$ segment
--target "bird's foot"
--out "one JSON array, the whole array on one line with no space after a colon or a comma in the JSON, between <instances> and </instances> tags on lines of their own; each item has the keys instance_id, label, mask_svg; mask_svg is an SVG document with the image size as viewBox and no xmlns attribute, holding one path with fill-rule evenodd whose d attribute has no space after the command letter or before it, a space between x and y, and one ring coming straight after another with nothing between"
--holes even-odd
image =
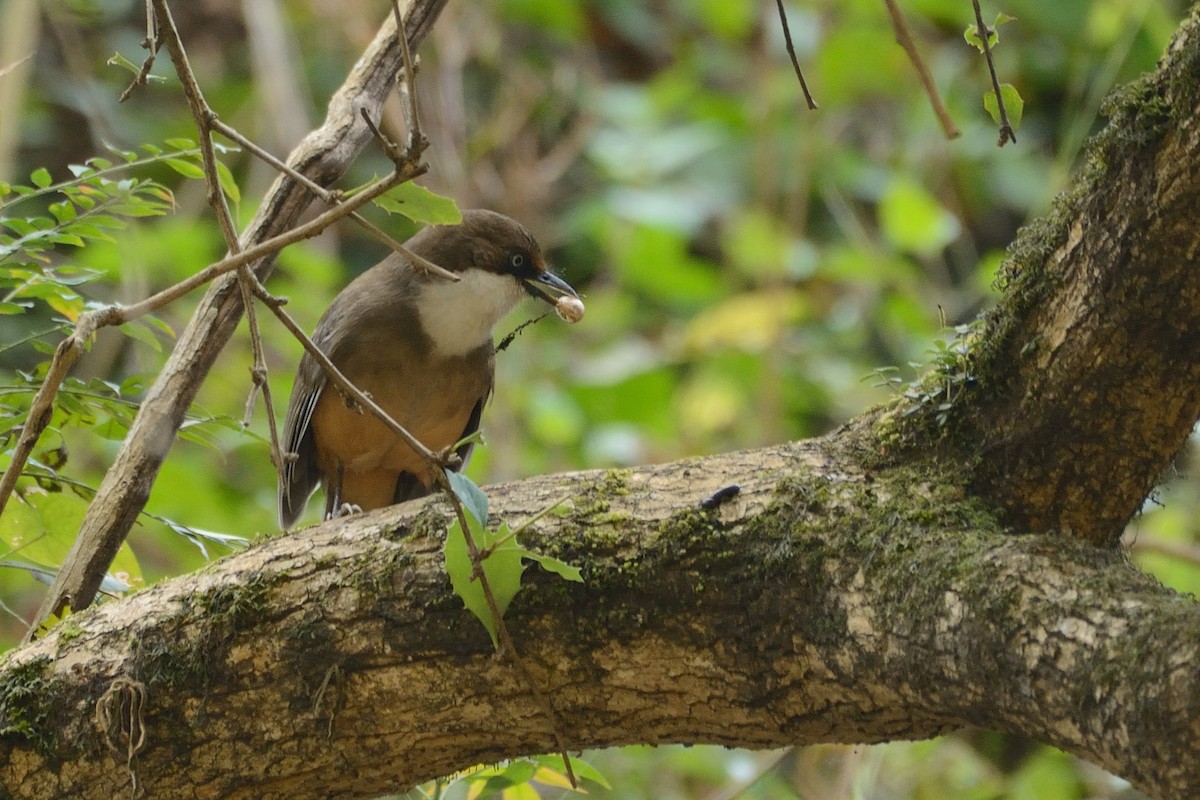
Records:
<instances>
[{"instance_id":1,"label":"bird's foot","mask_svg":"<svg viewBox=\"0 0 1200 800\"><path fill-rule=\"evenodd\" d=\"M337 509L326 516L326 520L336 519L350 516L354 514L358 514L363 512L362 507L356 504L342 503Z\"/></svg>"}]
</instances>

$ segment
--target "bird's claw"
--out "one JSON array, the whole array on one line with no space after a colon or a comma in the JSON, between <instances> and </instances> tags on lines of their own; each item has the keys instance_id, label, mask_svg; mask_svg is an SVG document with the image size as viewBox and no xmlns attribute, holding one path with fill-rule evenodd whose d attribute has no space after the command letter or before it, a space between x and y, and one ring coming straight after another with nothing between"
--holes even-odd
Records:
<instances>
[{"instance_id":1,"label":"bird's claw","mask_svg":"<svg viewBox=\"0 0 1200 800\"><path fill-rule=\"evenodd\" d=\"M362 507L356 504L346 503L342 503L337 509L326 516L326 521L350 516L354 514L364 513Z\"/></svg>"}]
</instances>

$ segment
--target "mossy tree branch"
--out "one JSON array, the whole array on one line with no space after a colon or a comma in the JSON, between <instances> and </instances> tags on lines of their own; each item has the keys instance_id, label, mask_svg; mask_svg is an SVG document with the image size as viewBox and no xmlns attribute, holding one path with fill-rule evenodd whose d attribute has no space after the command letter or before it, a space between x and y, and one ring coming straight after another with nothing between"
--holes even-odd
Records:
<instances>
[{"instance_id":1,"label":"mossy tree branch","mask_svg":"<svg viewBox=\"0 0 1200 800\"><path fill-rule=\"evenodd\" d=\"M1057 200L1054 212L1022 232L1005 267L1006 296L977 334L976 344L963 366L975 379L952 418L962 452L973 461L974 488L1006 511L1006 520L1022 530L1055 530L1101 546L1113 546L1190 433L1200 413L1200 230L1196 224L1200 198L1200 6L1194 6L1157 70L1120 91L1108 101L1109 126L1088 148L1084 167L1073 188Z\"/></svg>"},{"instance_id":2,"label":"mossy tree branch","mask_svg":"<svg viewBox=\"0 0 1200 800\"><path fill-rule=\"evenodd\" d=\"M509 618L528 663L562 714L570 748L642 742L705 742L758 747L825 741L873 741L927 737L969 724L1030 734L1094 761L1165 799L1200 783L1200 679L1191 667L1200 653L1200 608L1141 574L1118 555L1057 537L1007 535L946 476L924 467L878 471L873 435L864 428L819 441L608 474L582 473L536 479L493 489L492 510L515 523L567 494L571 511L536 522L529 543L584 567L585 584L567 584L533 568ZM117 797L130 779L123 760L106 749L92 719L97 698L117 679L145 685L145 744L132 767L148 796L349 797L388 793L474 763L554 749L553 737L516 672L494 655L488 635L451 594L439 558L448 511L443 501L423 501L282 536L187 576L76 616L8 659L1 674L10 730L0 741L0 781L19 797ZM742 490L717 508L702 509L704 499L734 481Z\"/></svg>"}]
</instances>

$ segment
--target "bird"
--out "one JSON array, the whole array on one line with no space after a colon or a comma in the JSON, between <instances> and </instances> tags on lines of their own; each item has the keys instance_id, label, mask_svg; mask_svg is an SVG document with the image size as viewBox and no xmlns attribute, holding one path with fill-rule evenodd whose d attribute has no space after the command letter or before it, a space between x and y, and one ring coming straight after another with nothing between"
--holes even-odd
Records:
<instances>
[{"instance_id":1,"label":"bird","mask_svg":"<svg viewBox=\"0 0 1200 800\"><path fill-rule=\"evenodd\" d=\"M527 295L546 301L568 322L578 321L584 308L574 288L549 270L538 242L521 224L495 211L463 210L461 223L426 226L404 244L412 259L397 251L353 279L333 300L316 325L311 341L347 378L432 452L440 453L478 431L483 410L493 391L495 355L493 327ZM350 406L307 350L299 362L286 413L282 438L285 455L279 467L278 510L281 527L286 530L296 523L318 484L324 491L325 518L380 508L431 493L438 478L437 471L373 414ZM474 443L458 446L459 470L469 459ZM421 265L421 258L459 277L454 281Z\"/></svg>"}]
</instances>

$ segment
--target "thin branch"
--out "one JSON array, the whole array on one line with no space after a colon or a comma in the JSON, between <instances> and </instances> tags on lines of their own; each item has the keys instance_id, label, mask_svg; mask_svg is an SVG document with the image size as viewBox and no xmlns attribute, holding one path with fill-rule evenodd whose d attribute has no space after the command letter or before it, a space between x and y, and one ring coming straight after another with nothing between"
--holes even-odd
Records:
<instances>
[{"instance_id":1,"label":"thin branch","mask_svg":"<svg viewBox=\"0 0 1200 800\"><path fill-rule=\"evenodd\" d=\"M159 40L157 22L153 9L152 0L145 0L146 26L146 36L141 46L149 51L138 73L133 80L119 96L118 102L124 103L137 88L146 85L159 48Z\"/></svg>"},{"instance_id":2,"label":"thin branch","mask_svg":"<svg viewBox=\"0 0 1200 800\"><path fill-rule=\"evenodd\" d=\"M1129 547L1133 551L1158 554L1181 560L1194 565L1200 565L1200 546L1190 543L1178 542L1150 537L1140 537Z\"/></svg>"},{"instance_id":3,"label":"thin branch","mask_svg":"<svg viewBox=\"0 0 1200 800\"><path fill-rule=\"evenodd\" d=\"M410 149L419 148L423 150L426 145L421 129L416 88L415 84L416 66L411 54L404 28L403 18L397 0L392 0L392 7L397 26L398 38L401 48L404 66L404 83L402 92L398 82L397 89L402 94L409 137L408 145Z\"/></svg>"},{"instance_id":4,"label":"thin branch","mask_svg":"<svg viewBox=\"0 0 1200 800\"><path fill-rule=\"evenodd\" d=\"M397 172L381 180L371 187L322 213L305 223L224 258L174 285L133 305L120 307L130 319L152 311L164 305L219 276L278 251L289 245L318 235L334 222L348 216L355 211L396 186L425 172L427 166L413 163L404 172Z\"/></svg>"},{"instance_id":5,"label":"thin branch","mask_svg":"<svg viewBox=\"0 0 1200 800\"><path fill-rule=\"evenodd\" d=\"M1002 148L1008 141L1016 142L1016 136L1008 116L994 62L989 41L991 30L983 20L979 0L972 0L975 14L978 33L989 70L1000 118L1000 134L997 145Z\"/></svg>"},{"instance_id":6,"label":"thin branch","mask_svg":"<svg viewBox=\"0 0 1200 800\"><path fill-rule=\"evenodd\" d=\"M924 90L947 139L953 139L959 137L961 133L952 119L942 100L928 68L922 57L901 10L894 0L885 0L885 4L890 14L897 42L905 51L916 70Z\"/></svg>"},{"instance_id":7,"label":"thin branch","mask_svg":"<svg viewBox=\"0 0 1200 800\"><path fill-rule=\"evenodd\" d=\"M467 545L473 569L473 577L479 581L500 641L500 652L507 656L526 684L536 703L547 716L557 749L563 758L565 771L572 787L576 788L578 784L567 750L562 732L563 726L561 718L525 662L520 656L499 607L489 581L481 566L485 557L474 540L460 499L453 489L443 469L439 474L439 485L443 492L450 500ZM481 524L486 525L486 520L480 520Z\"/></svg>"},{"instance_id":8,"label":"thin branch","mask_svg":"<svg viewBox=\"0 0 1200 800\"><path fill-rule=\"evenodd\" d=\"M207 201L216 214L227 247L232 253L239 250L239 238L221 186L217 169L217 161L211 138L210 122L216 115L206 101L193 72L166 0L151 0L159 23L158 28L160 36L164 41L181 84L199 134L199 144L207 188Z\"/></svg>"},{"instance_id":9,"label":"thin branch","mask_svg":"<svg viewBox=\"0 0 1200 800\"><path fill-rule=\"evenodd\" d=\"M207 198L217 216L229 253L236 253L242 248L220 180L211 133L218 116L207 102L193 72L179 33L165 0L152 0L161 20L160 28L176 71L179 76L198 131L202 158L202 164L208 189ZM263 346L252 295L252 275L247 265L238 267L239 284L250 335L254 363L251 368L252 386L247 399L243 425L248 427L257 395L261 390L267 410L271 459L277 467L283 463Z\"/></svg>"},{"instance_id":10,"label":"thin branch","mask_svg":"<svg viewBox=\"0 0 1200 800\"><path fill-rule=\"evenodd\" d=\"M86 344L99 326L122 323L113 319L120 317L120 308L114 306L82 315L73 334L62 340L56 349L46 376L33 399L10 463L0 481L0 516L2 514L21 474L41 434L53 418L54 402L59 387L66 378L74 364L84 351Z\"/></svg>"},{"instance_id":11,"label":"thin branch","mask_svg":"<svg viewBox=\"0 0 1200 800\"><path fill-rule=\"evenodd\" d=\"M777 7L785 40L786 47L806 101L809 110L815 110L819 107L809 90L796 55L784 6L782 0L776 0Z\"/></svg>"}]
</instances>

